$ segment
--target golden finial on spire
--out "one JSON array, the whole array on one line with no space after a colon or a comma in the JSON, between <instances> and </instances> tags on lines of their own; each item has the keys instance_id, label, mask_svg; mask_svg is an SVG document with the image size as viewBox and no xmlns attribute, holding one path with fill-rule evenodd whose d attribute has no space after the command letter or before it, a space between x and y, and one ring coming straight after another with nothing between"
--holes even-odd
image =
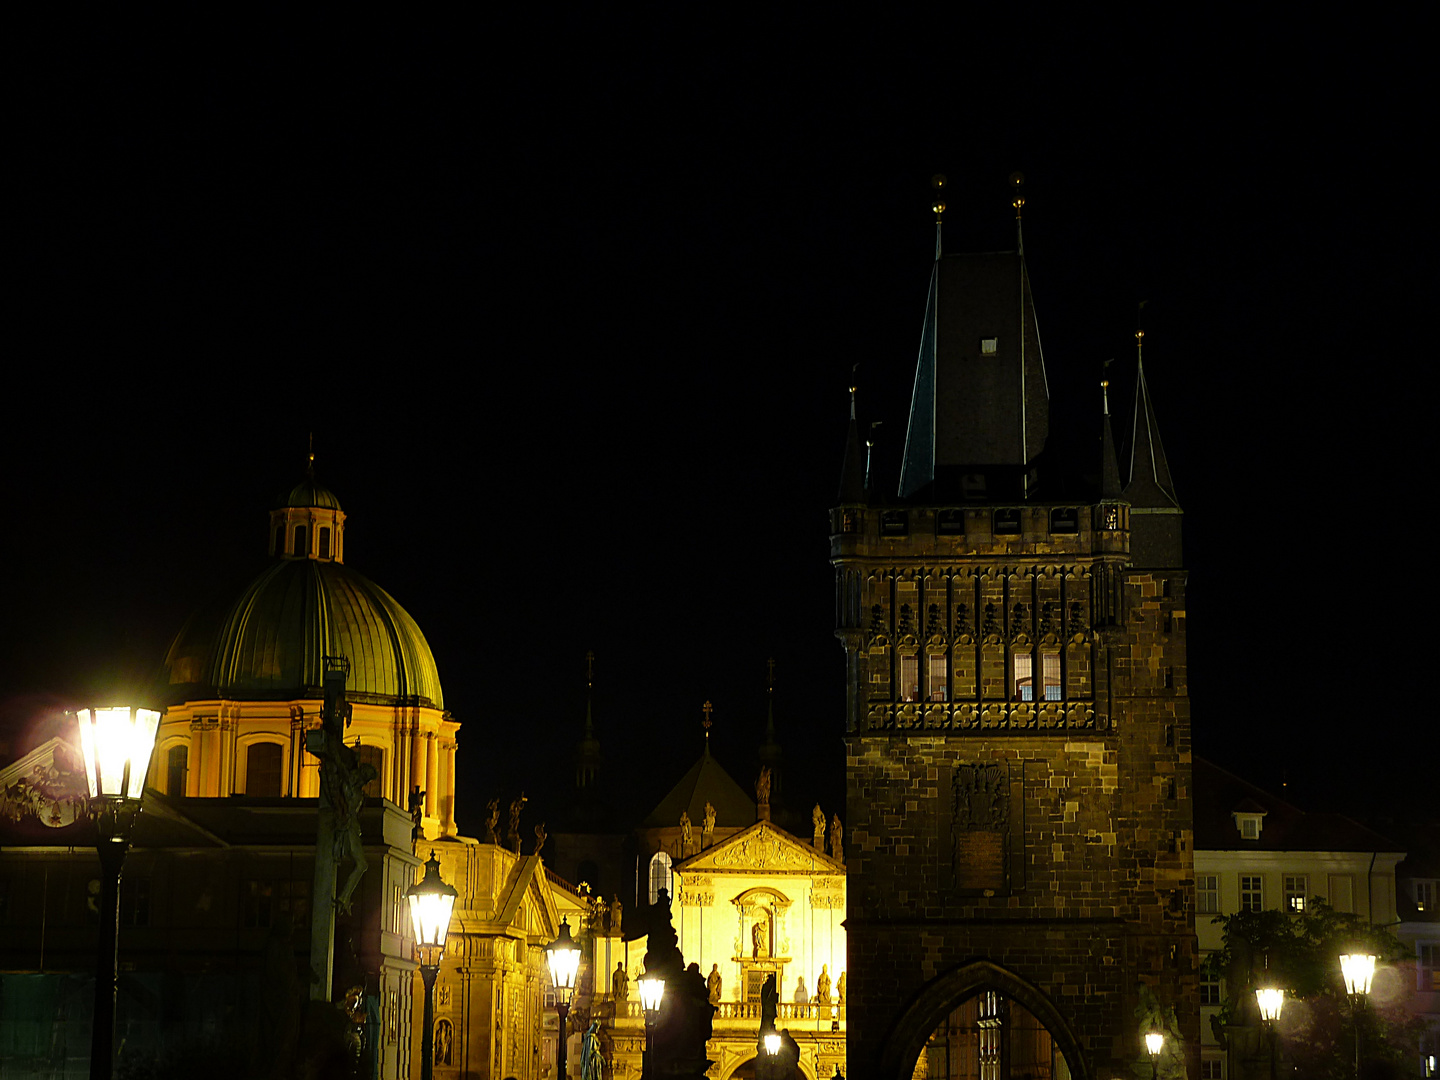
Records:
<instances>
[{"instance_id":1,"label":"golden finial on spire","mask_svg":"<svg viewBox=\"0 0 1440 1080\"><path fill-rule=\"evenodd\" d=\"M1135 333L1135 337L1137 348L1137 362L1142 359L1144 333L1143 329L1138 329Z\"/></svg>"},{"instance_id":2,"label":"golden finial on spire","mask_svg":"<svg viewBox=\"0 0 1440 1080\"><path fill-rule=\"evenodd\" d=\"M314 467L315 455L313 447L313 431L308 436L307 463L307 476L313 478L314 474Z\"/></svg>"},{"instance_id":3,"label":"golden finial on spire","mask_svg":"<svg viewBox=\"0 0 1440 1080\"><path fill-rule=\"evenodd\" d=\"M772 657L767 660L767 693L773 694L774 682L775 661Z\"/></svg>"},{"instance_id":4,"label":"golden finial on spire","mask_svg":"<svg viewBox=\"0 0 1440 1080\"><path fill-rule=\"evenodd\" d=\"M1026 202L1021 190L1024 182L1023 172L1015 171L1009 177L1012 193L1011 204L1015 211L1017 220L1021 217L1021 211Z\"/></svg>"},{"instance_id":5,"label":"golden finial on spire","mask_svg":"<svg viewBox=\"0 0 1440 1080\"><path fill-rule=\"evenodd\" d=\"M587 651L586 655L587 667L587 687L593 686L593 667L594 655L593 651Z\"/></svg>"},{"instance_id":6,"label":"golden finial on spire","mask_svg":"<svg viewBox=\"0 0 1440 1080\"><path fill-rule=\"evenodd\" d=\"M702 726L704 729L706 744L708 746L710 732L713 722L712 717L713 707L710 701L706 700L701 708L704 715L702 722Z\"/></svg>"},{"instance_id":7,"label":"golden finial on spire","mask_svg":"<svg viewBox=\"0 0 1440 1080\"><path fill-rule=\"evenodd\" d=\"M931 185L933 190L932 199L932 209L936 215L937 224L941 221L941 216L947 207L943 190L948 184L947 178L942 174L936 173L931 180Z\"/></svg>"}]
</instances>

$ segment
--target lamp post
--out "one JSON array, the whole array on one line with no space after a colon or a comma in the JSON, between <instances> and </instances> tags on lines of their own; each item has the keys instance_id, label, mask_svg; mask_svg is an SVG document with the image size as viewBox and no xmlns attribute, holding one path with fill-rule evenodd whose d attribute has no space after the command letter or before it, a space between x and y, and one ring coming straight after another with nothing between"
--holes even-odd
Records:
<instances>
[{"instance_id":1,"label":"lamp post","mask_svg":"<svg viewBox=\"0 0 1440 1080\"><path fill-rule=\"evenodd\" d=\"M557 1050L557 1080L565 1080L567 1064L567 1024L570 1005L581 956L581 950L573 941L567 919L564 919L558 937L547 947L547 959L552 981L557 997L557 1009L559 1017L559 1040Z\"/></svg>"},{"instance_id":2,"label":"lamp post","mask_svg":"<svg viewBox=\"0 0 1440 1080\"><path fill-rule=\"evenodd\" d=\"M117 994L119 887L123 863L138 814L160 716L156 711L126 707L82 710L77 714L82 753L85 763L91 812L97 823L97 850L102 868L99 929L90 1069L90 1077L106 1080L112 1075L114 1026Z\"/></svg>"},{"instance_id":3,"label":"lamp post","mask_svg":"<svg viewBox=\"0 0 1440 1080\"><path fill-rule=\"evenodd\" d=\"M416 947L425 993L422 1040L421 1080L433 1080L434 985L443 955L451 914L458 892L440 879L438 859L432 849L422 880L411 886L406 893L416 937Z\"/></svg>"},{"instance_id":4,"label":"lamp post","mask_svg":"<svg viewBox=\"0 0 1440 1080\"><path fill-rule=\"evenodd\" d=\"M1372 954L1356 952L1339 956L1346 992L1350 999L1355 1030L1355 1074L1358 1080L1361 1074L1362 1047L1361 1024L1364 1000L1370 991L1377 957Z\"/></svg>"},{"instance_id":5,"label":"lamp post","mask_svg":"<svg viewBox=\"0 0 1440 1080\"><path fill-rule=\"evenodd\" d=\"M1152 1060L1152 1080L1158 1080L1158 1061L1163 1048L1164 1040L1164 1034L1157 1030L1152 1030L1144 1036L1146 1048Z\"/></svg>"},{"instance_id":6,"label":"lamp post","mask_svg":"<svg viewBox=\"0 0 1440 1080\"><path fill-rule=\"evenodd\" d=\"M642 1071L642 1080L650 1080L653 1074L654 1033L664 993L664 980L657 977L647 977L639 980L639 988L642 1006L644 1013L646 1034L644 1064Z\"/></svg>"},{"instance_id":7,"label":"lamp post","mask_svg":"<svg viewBox=\"0 0 1440 1080\"><path fill-rule=\"evenodd\" d=\"M1277 1075L1276 1054L1276 1034L1275 1025L1282 1011L1284 1002L1284 989L1272 987L1256 988L1256 998L1263 1026L1269 1035L1270 1047L1270 1072L1271 1080L1276 1080Z\"/></svg>"}]
</instances>

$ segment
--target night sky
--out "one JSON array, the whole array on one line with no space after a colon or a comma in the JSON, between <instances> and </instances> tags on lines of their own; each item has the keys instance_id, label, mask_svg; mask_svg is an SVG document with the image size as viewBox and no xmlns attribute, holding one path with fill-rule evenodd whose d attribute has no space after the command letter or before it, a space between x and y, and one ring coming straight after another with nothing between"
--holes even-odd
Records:
<instances>
[{"instance_id":1,"label":"night sky","mask_svg":"<svg viewBox=\"0 0 1440 1080\"><path fill-rule=\"evenodd\" d=\"M843 658L833 630L826 510L834 502L854 364L864 422L880 420L880 474L894 484L934 242L928 178L948 174L947 250L1013 247L1006 176L1024 170L1026 247L1057 423L1093 423L1102 362L1115 357L1115 411L1128 415L1138 303L1145 301L1146 371L1185 517L1192 716L1198 751L1310 809L1433 814L1437 724L1424 702L1434 660L1420 642L1435 599L1417 483L1434 459L1419 323L1434 285L1421 106L1436 90L1421 65L1353 25L1075 26L929 21L909 25L667 25L264 27L150 25L35 31L19 51L9 144L11 296L1 447L6 512L0 714L13 756L61 709L144 683L193 608L236 592L265 562L267 511L301 476L312 431L319 475L347 511L346 561L399 599L425 631L461 732L461 829L476 831L484 798L522 785L543 795L581 730L586 649L596 652L595 715L604 754L653 804L701 749L701 703L715 703L714 752L747 787L765 718L766 658L776 659L775 713L797 800L843 798Z\"/></svg>"}]
</instances>

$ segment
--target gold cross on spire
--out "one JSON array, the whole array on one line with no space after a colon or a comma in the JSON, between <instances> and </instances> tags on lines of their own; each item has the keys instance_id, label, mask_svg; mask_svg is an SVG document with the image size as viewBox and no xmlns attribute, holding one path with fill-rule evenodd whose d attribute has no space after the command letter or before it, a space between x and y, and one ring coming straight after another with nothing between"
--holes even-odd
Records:
<instances>
[{"instance_id":1,"label":"gold cross on spire","mask_svg":"<svg viewBox=\"0 0 1440 1080\"><path fill-rule=\"evenodd\" d=\"M712 715L713 711L713 707L710 701L706 700L702 707L702 711L705 715L702 724L704 730L706 742L708 746L710 730L713 724Z\"/></svg>"},{"instance_id":2,"label":"gold cross on spire","mask_svg":"<svg viewBox=\"0 0 1440 1080\"><path fill-rule=\"evenodd\" d=\"M593 686L593 667L594 655L593 651L587 651L586 655L587 667L587 686Z\"/></svg>"},{"instance_id":3,"label":"gold cross on spire","mask_svg":"<svg viewBox=\"0 0 1440 1080\"><path fill-rule=\"evenodd\" d=\"M773 694L774 678L775 662L773 657L767 660L768 681L767 688L767 692Z\"/></svg>"}]
</instances>

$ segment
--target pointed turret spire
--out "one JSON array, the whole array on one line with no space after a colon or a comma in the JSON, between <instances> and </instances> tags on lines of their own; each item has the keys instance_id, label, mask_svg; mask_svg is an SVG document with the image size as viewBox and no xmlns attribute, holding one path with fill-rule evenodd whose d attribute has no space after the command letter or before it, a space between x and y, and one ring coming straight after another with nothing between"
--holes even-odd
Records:
<instances>
[{"instance_id":1,"label":"pointed turret spire","mask_svg":"<svg viewBox=\"0 0 1440 1080\"><path fill-rule=\"evenodd\" d=\"M593 720L593 687L594 655L593 651L586 651L586 678L587 682L585 723L583 737L576 745L576 788L585 789L591 787L597 779L602 763L599 741L595 734Z\"/></svg>"},{"instance_id":2,"label":"pointed turret spire","mask_svg":"<svg viewBox=\"0 0 1440 1080\"><path fill-rule=\"evenodd\" d=\"M1101 479L1101 500L1119 499L1122 492L1117 455L1114 440L1108 400L1109 374L1101 379L1103 414ZM1105 367L1109 367L1113 360L1106 360Z\"/></svg>"},{"instance_id":3,"label":"pointed turret spire","mask_svg":"<svg viewBox=\"0 0 1440 1080\"><path fill-rule=\"evenodd\" d=\"M857 386L855 382L855 374L852 369L852 380L849 388L850 398L850 412L839 492L839 504L844 505L865 503L866 483L866 467L861 451L856 405Z\"/></svg>"},{"instance_id":4,"label":"pointed turret spire","mask_svg":"<svg viewBox=\"0 0 1440 1080\"><path fill-rule=\"evenodd\" d=\"M758 755L760 765L771 769L771 803L778 807L783 791L783 750L777 742L774 715L774 686L775 660L771 657L767 662L767 715L764 741L759 748Z\"/></svg>"},{"instance_id":5,"label":"pointed turret spire","mask_svg":"<svg viewBox=\"0 0 1440 1080\"><path fill-rule=\"evenodd\" d=\"M1124 490L1125 497L1137 508L1179 508L1143 369L1143 329L1135 334L1137 347L1137 374L1128 482Z\"/></svg>"}]
</instances>

